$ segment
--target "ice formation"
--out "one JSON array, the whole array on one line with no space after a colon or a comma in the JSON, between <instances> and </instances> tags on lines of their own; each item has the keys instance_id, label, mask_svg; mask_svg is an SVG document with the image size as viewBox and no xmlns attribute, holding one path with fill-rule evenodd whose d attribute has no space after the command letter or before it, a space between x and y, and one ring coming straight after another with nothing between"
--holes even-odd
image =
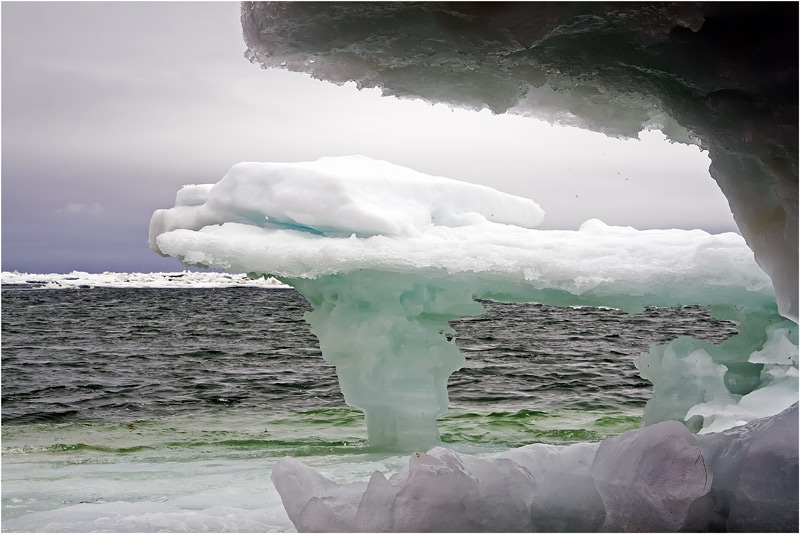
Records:
<instances>
[{"instance_id":1,"label":"ice formation","mask_svg":"<svg viewBox=\"0 0 800 534\"><path fill-rule=\"evenodd\" d=\"M425 450L438 444L437 417L447 410L447 378L466 362L452 339L451 318L484 313L479 299L559 305L611 306L634 313L649 305L705 304L716 317L737 321L741 332L718 347L683 337L640 357L639 368L654 384L654 395L643 416L648 429L598 444L575 445L565 450L535 445L501 460L472 458L442 449L413 456L408 470L387 479L376 473L368 483L340 486L291 459L277 465L273 477L291 519L300 530L526 530L532 527L550 530L672 529L729 513L729 489L721 489L717 498L705 499L716 470L698 461L716 452L701 453L703 436L725 449L713 436L759 417L773 415L797 402L797 325L779 315L772 286L740 235L677 230L640 231L589 220L576 231L542 231L534 228L544 215L534 202L481 187L423 175L383 162L352 156L305 163L237 164L215 185L189 185L177 193L176 207L155 211L150 223L150 245L159 254L178 256L186 264L249 272L251 277L273 276L302 292L314 309L305 316L319 340L324 358L335 365L345 401L365 412L370 444L390 450ZM749 498L766 500L758 490L744 489ZM725 461L738 462L743 455L724 452ZM788 448L786 461L796 466L797 453ZM582 494L578 511L572 498L579 487Z\"/></svg>"},{"instance_id":2,"label":"ice formation","mask_svg":"<svg viewBox=\"0 0 800 534\"><path fill-rule=\"evenodd\" d=\"M710 151L712 175L728 199L736 222L760 265L772 279L781 313L797 322L798 312L798 92L798 7L796 3L538 3L442 3L438 2L364 3L247 2L242 5L242 27L247 46L246 57L265 68L285 68L337 83L353 81L360 87L379 87L386 96L415 97L477 109L537 115L547 120L589 128L612 135L634 137L645 127L657 126L675 141L698 143Z\"/></svg>"},{"instance_id":3,"label":"ice formation","mask_svg":"<svg viewBox=\"0 0 800 534\"><path fill-rule=\"evenodd\" d=\"M377 470L367 482L337 484L296 460L287 457L277 463L271 477L282 497L289 516L299 531L352 531L564 532L797 531L798 522L798 404L778 414L720 433L697 436L675 421L667 421L609 438L601 443L582 443L566 446L536 444L510 450L493 459L479 458L440 448L412 454L407 467L387 478Z\"/></svg>"},{"instance_id":4,"label":"ice formation","mask_svg":"<svg viewBox=\"0 0 800 534\"><path fill-rule=\"evenodd\" d=\"M609 306L634 313L649 305L669 306L699 304L709 307L715 316L739 322L741 333L717 348L681 339L641 357L640 370L656 384L656 393L644 416L648 424L667 419L688 420L699 429L721 430L787 408L797 396L761 392L763 388L785 393L797 386L797 360L786 355L797 350L797 325L777 315L773 288L739 235L677 230L638 231L628 227L610 227L597 220L586 221L578 231L543 231L533 228L544 215L536 203L479 186L424 175L384 162L357 156L321 159L310 163L238 163L215 185L190 185L178 192L175 207L153 213L149 244L158 253L177 256L185 263L273 276L302 292L314 309L305 316L319 340L324 359L335 365L346 402L365 411L370 443L405 450L429 447L438 444L437 418L447 410L447 378L466 362L452 339L451 319L484 312L477 299L551 304Z\"/></svg>"},{"instance_id":5,"label":"ice formation","mask_svg":"<svg viewBox=\"0 0 800 534\"><path fill-rule=\"evenodd\" d=\"M645 428L602 442L559 448L536 445L508 452L498 459L473 458L440 448L412 455L408 468L388 478L377 472L368 482L340 486L290 459L278 464L272 477L298 530L786 530L797 531L797 406L774 415L797 400L798 233L797 198L797 4L425 3L245 3L241 13L248 58L259 65L307 72L320 79L382 89L384 93L470 107L524 113L622 136L635 136L643 127L658 126L673 140L697 143L710 151L713 176L727 198L744 237L678 231L640 232L589 221L577 232L542 232L532 229L539 212L517 219L525 204L490 194L484 201L440 206L414 186L396 196L403 215L370 185L342 183L318 173L325 194L344 199L342 216L320 220L299 189L275 206L222 197L250 170L248 195L267 190L255 165L236 169L218 185L188 188L172 210L156 212L151 223L151 247L160 253L180 256L186 263L274 275L302 291L315 309L307 316L327 358L336 365L346 400L366 411L370 438L376 444L425 447L436 442L435 418L447 405L445 378L464 362L449 338L448 319L482 312L475 299L614 306L634 313L645 305L701 304L739 324L740 333L718 347L682 337L641 357L638 369L654 383L654 396L644 413ZM371 200L389 208L387 221L359 202ZM362 167L365 161L318 162L315 168L345 166ZM509 219L500 220L490 197L501 204Z\"/></svg>"}]
</instances>

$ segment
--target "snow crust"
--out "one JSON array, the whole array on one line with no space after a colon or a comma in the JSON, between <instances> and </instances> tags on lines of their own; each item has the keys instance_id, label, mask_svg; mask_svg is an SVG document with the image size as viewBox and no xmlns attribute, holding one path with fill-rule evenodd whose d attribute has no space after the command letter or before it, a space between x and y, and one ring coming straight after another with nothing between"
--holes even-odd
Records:
<instances>
[{"instance_id":1,"label":"snow crust","mask_svg":"<svg viewBox=\"0 0 800 534\"><path fill-rule=\"evenodd\" d=\"M431 226L459 227L486 220L528 228L538 227L544 216L543 210L533 201L499 192L490 188L424 174L388 163L359 156L344 158L322 158L313 162L289 163L238 163L215 185L195 185L183 187L176 196L175 208L154 217L151 226L151 248L159 250L153 237L177 228L198 229L215 224L238 222L268 229L296 229L324 236L417 236Z\"/></svg>"},{"instance_id":2,"label":"snow crust","mask_svg":"<svg viewBox=\"0 0 800 534\"><path fill-rule=\"evenodd\" d=\"M508 451L495 458L479 458L439 447L411 455L407 467L387 478L380 470L373 473L368 482L338 484L291 457L278 461L271 476L290 518L299 531L361 531L555 532L764 531L796 531L798 526L798 409L796 405L770 418L758 419L736 429L705 436L695 436L677 421L667 421L612 437L600 443L582 443L566 446L535 444Z\"/></svg>"},{"instance_id":3,"label":"snow crust","mask_svg":"<svg viewBox=\"0 0 800 534\"><path fill-rule=\"evenodd\" d=\"M244 274L187 271L180 272L148 273L118 273L114 272L94 273L76 271L66 274L52 273L46 274L10 272L2 271L2 284L18 284L37 289L63 289L93 287L182 288L205 288L243 286L270 288L286 288L290 287L273 278L251 278Z\"/></svg>"},{"instance_id":4,"label":"snow crust","mask_svg":"<svg viewBox=\"0 0 800 534\"><path fill-rule=\"evenodd\" d=\"M180 229L181 222L197 220L180 207L174 212L157 211L153 218L154 249L162 253L180 257L184 263L292 278L312 278L367 269L410 274L421 270L446 272L450 274L465 273L495 281L503 280L532 292L553 291L583 303L593 297L604 304L635 312L647 304L671 305L694 303L725 303L735 296L742 301L767 301L775 299L768 278L752 259L752 254L740 236L732 233L712 235L700 230L637 230L627 227L610 227L597 220L586 221L578 231L539 231L478 220L473 224L454 227L434 225L411 236L380 235L331 238L312 227L305 230L268 227L237 222L216 223L200 228L188 224ZM170 221L162 228L176 228L161 234L163 221Z\"/></svg>"},{"instance_id":5,"label":"snow crust","mask_svg":"<svg viewBox=\"0 0 800 534\"><path fill-rule=\"evenodd\" d=\"M635 313L649 305L672 306L695 304L710 307L713 316L739 323L740 333L718 347L679 338L665 347L654 347L638 361L641 374L653 382L656 389L643 418L646 425L669 419L683 420L695 430L720 431L756 418L777 413L797 400L797 359L787 356L798 349L797 325L779 316L769 278L759 268L743 239L734 233L713 235L697 230L637 230L627 227L610 227L597 220L586 221L577 231L543 231L528 227L541 221L541 209L532 201L437 177L429 177L389 164L354 155L299 164L238 164L216 185L189 186L178 192L175 207L156 211L151 219L150 244L157 253L178 256L183 263L246 272L253 276L273 276L302 292L314 309L305 316L319 340L324 359L335 365L345 401L365 412L370 444L404 450L423 449L438 444L437 418L448 409L447 378L466 363L453 340L452 318L483 314L479 299L559 305L609 306ZM352 167L354 181L346 179Z\"/></svg>"}]
</instances>

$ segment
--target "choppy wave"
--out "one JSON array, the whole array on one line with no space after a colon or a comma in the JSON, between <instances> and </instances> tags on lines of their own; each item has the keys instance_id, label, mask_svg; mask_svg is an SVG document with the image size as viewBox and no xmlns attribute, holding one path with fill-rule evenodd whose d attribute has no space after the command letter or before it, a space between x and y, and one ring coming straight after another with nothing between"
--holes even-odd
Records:
<instances>
[{"instance_id":1,"label":"choppy wave","mask_svg":"<svg viewBox=\"0 0 800 534\"><path fill-rule=\"evenodd\" d=\"M124 421L228 409L253 410L269 408L291 413L344 406L333 367L322 360L317 341L302 318L309 305L294 291L265 292L255 289L234 288L195 290L97 288L78 292L3 291L3 424ZM649 397L649 383L639 377L632 361L652 343L663 343L684 333L718 343L736 331L733 324L712 320L702 308L652 309L633 317L615 310L487 303L487 315L454 321L458 344L467 356L467 367L452 375L449 386L452 407L551 411L639 410Z\"/></svg>"}]
</instances>

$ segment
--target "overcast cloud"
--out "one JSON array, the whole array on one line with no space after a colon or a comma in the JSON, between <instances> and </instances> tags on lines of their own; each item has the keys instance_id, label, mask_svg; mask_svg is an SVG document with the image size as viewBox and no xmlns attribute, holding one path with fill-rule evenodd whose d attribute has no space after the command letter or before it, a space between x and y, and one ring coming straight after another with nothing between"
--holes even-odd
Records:
<instances>
[{"instance_id":1,"label":"overcast cloud","mask_svg":"<svg viewBox=\"0 0 800 534\"><path fill-rule=\"evenodd\" d=\"M362 154L429 173L486 185L535 200L547 211L544 227L573 229L589 217L639 228L702 228L712 232L737 231L725 199L708 174L709 159L696 148L665 143L659 133L644 134L642 140L613 140L592 132L553 127L527 118L470 112L379 96L378 91L358 91L351 85L340 87L286 71L261 70L244 59L238 3L2 3L2 269L35 272L180 270L178 260L160 258L147 248L147 229L153 210L172 205L176 191L185 183L213 183L238 161L308 161L324 156Z\"/></svg>"}]
</instances>

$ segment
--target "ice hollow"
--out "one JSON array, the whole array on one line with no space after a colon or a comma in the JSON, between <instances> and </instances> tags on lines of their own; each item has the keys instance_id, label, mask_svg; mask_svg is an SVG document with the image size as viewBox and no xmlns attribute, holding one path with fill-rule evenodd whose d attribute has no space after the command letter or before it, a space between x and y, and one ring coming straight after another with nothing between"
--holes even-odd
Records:
<instances>
[{"instance_id":1,"label":"ice hollow","mask_svg":"<svg viewBox=\"0 0 800 534\"><path fill-rule=\"evenodd\" d=\"M678 340L641 357L639 368L655 385L655 394L644 415L648 425L670 418L688 422L696 430L721 430L782 410L797 400L797 336L796 324L779 316L772 286L741 237L733 233L714 235L698 230L647 230L608 226L597 220L586 221L577 231L543 231L533 228L544 214L535 202L482 187L425 175L384 162L355 156L323 159L308 163L245 163L234 166L216 185L189 185L178 192L174 208L155 211L150 223L150 245L158 253L179 257L184 263L274 277L302 292L314 309L305 316L319 342L324 359L335 365L344 399L365 412L370 443L405 450L424 449L438 444L437 418L448 409L447 379L466 362L454 342L449 320L484 313L479 299L559 305L611 306L634 314L649 305L670 306L697 304L708 306L716 317L737 321L741 332L719 347Z\"/></svg>"},{"instance_id":2,"label":"ice hollow","mask_svg":"<svg viewBox=\"0 0 800 534\"><path fill-rule=\"evenodd\" d=\"M711 174L727 197L735 219L756 259L772 280L781 314L797 322L798 274L798 7L796 3L589 3L491 2L471 3L257 2L242 4L242 23L248 59L266 68L286 68L336 83L353 81L360 87L379 87L386 96L415 97L476 109L531 114L550 121L584 127L611 135L633 137L645 127L658 126L674 141L698 143L710 152Z\"/></svg>"}]
</instances>

